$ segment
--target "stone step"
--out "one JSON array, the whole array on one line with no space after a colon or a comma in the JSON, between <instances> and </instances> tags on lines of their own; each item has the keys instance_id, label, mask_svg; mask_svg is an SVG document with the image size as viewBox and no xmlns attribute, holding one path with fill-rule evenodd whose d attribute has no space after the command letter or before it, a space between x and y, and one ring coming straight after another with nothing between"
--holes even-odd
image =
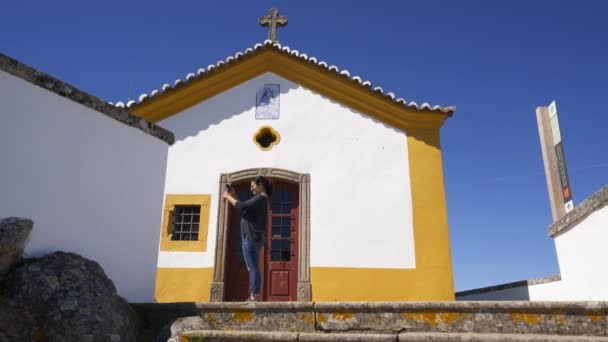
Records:
<instances>
[{"instance_id":1,"label":"stone step","mask_svg":"<svg viewBox=\"0 0 608 342\"><path fill-rule=\"evenodd\" d=\"M366 332L378 334L396 332L446 333L559 335L572 336L592 336L605 337L608 333L607 302L532 302L522 301L518 302L326 302L304 303L200 303L146 304L134 306L142 319L153 326L164 326L177 318L193 317L199 320L198 326L179 331L196 330L289 332L312 333L355 333Z\"/></svg>"},{"instance_id":2,"label":"stone step","mask_svg":"<svg viewBox=\"0 0 608 342\"><path fill-rule=\"evenodd\" d=\"M180 341L184 342L213 341L260 341L311 342L427 342L591 342L608 341L608 337L574 336L547 335L497 334L453 333L423 333L419 332L395 334L373 334L359 333L355 334L327 333L268 332L254 331L232 331L198 330L184 333L180 335Z\"/></svg>"},{"instance_id":3,"label":"stone step","mask_svg":"<svg viewBox=\"0 0 608 342\"><path fill-rule=\"evenodd\" d=\"M228 331L198 330L184 333L180 335L180 341L184 342L188 341L192 342L205 341L283 341L297 342L299 341L306 342L397 342L397 335L393 334L366 334L362 333L356 334L338 334L316 333L277 332L247 331Z\"/></svg>"},{"instance_id":4,"label":"stone step","mask_svg":"<svg viewBox=\"0 0 608 342\"><path fill-rule=\"evenodd\" d=\"M271 332L249 331L226 331L204 330L197 331L191 331L180 334L179 339L180 342L196 342L203 341L207 342L226 341L283 341L288 342L298 341L299 333L281 332Z\"/></svg>"},{"instance_id":5,"label":"stone step","mask_svg":"<svg viewBox=\"0 0 608 342\"><path fill-rule=\"evenodd\" d=\"M460 333L425 333L415 332L413 333L404 333L398 335L398 342L488 342L591 342L608 341L608 337L592 336L574 336L552 335L520 334L494 334Z\"/></svg>"}]
</instances>

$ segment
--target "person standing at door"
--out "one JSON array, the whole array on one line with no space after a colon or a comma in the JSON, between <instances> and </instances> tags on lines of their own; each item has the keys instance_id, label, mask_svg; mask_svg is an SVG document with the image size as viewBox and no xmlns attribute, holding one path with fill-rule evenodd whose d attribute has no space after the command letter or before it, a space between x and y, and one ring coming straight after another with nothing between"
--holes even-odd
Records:
<instances>
[{"instance_id":1,"label":"person standing at door","mask_svg":"<svg viewBox=\"0 0 608 342\"><path fill-rule=\"evenodd\" d=\"M249 290L250 296L249 301L255 302L260 300L260 289L261 277L259 267L259 253L260 249L264 244L266 237L266 230L268 218L268 208L269 198L272 194L273 187L272 183L262 176L257 176L251 183L251 190L254 196L246 201L242 202L236 199L234 188L224 191L223 196L226 200L238 210L240 217L240 226L242 242L242 251L249 274Z\"/></svg>"}]
</instances>

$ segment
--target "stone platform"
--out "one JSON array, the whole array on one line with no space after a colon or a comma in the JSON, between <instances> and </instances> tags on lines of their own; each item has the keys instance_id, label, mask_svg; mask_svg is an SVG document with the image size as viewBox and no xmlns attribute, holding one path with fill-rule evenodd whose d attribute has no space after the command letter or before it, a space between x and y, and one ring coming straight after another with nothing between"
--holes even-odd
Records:
<instances>
[{"instance_id":1,"label":"stone platform","mask_svg":"<svg viewBox=\"0 0 608 342\"><path fill-rule=\"evenodd\" d=\"M608 341L608 321L607 314L608 302L502 302L328 302L306 303L185 303L163 304L132 304L148 326L160 327L179 317L190 317L196 321L190 330L180 331L181 341Z\"/></svg>"}]
</instances>

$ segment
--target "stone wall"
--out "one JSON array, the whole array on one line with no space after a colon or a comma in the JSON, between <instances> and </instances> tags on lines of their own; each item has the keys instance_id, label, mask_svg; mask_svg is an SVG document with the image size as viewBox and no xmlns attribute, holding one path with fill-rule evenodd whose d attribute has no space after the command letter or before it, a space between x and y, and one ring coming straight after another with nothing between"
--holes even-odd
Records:
<instances>
[{"instance_id":1,"label":"stone wall","mask_svg":"<svg viewBox=\"0 0 608 342\"><path fill-rule=\"evenodd\" d=\"M138 304L134 306L146 324L158 328L171 323L172 319L185 316L198 317L201 326L211 331L262 331L316 333L364 333L393 334L422 332L431 333L526 334L538 334L573 336L589 336L602 337L607 335L607 302L522 302L396 302L374 303L370 302L322 303L190 303L168 304Z\"/></svg>"}]
</instances>

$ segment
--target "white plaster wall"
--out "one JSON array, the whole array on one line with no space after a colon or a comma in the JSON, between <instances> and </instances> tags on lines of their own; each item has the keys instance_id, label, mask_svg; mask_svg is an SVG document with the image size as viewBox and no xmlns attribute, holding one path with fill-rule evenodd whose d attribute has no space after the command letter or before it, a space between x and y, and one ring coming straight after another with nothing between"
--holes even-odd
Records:
<instances>
[{"instance_id":1,"label":"white plaster wall","mask_svg":"<svg viewBox=\"0 0 608 342\"><path fill-rule=\"evenodd\" d=\"M177 141L169 150L165 194L212 194L207 252L160 252L158 267L212 267L215 249L219 177L221 173L228 173L248 168L265 167L280 168L311 175L311 266L374 268L415 268L411 198L407 146L405 134L299 86L274 74L266 73L210 99L160 123L164 127L174 132ZM280 120L255 120L255 99L258 88L269 83L281 85ZM281 134L281 141L269 151L261 151L253 142L253 134L263 125L270 125Z\"/></svg>"},{"instance_id":2,"label":"white plaster wall","mask_svg":"<svg viewBox=\"0 0 608 342\"><path fill-rule=\"evenodd\" d=\"M478 301L507 300L530 300L529 291L527 286L523 286L521 287L517 287L500 290L481 293L474 294L463 296L457 296L456 299L458 301Z\"/></svg>"},{"instance_id":3,"label":"white plaster wall","mask_svg":"<svg viewBox=\"0 0 608 342\"><path fill-rule=\"evenodd\" d=\"M28 255L36 256L55 251L74 252L98 262L113 281L119 294L131 302L148 302L154 299L155 277L159 239L158 230L161 212L168 145L162 141L86 107L6 73L0 70L0 106L1 110L0 141L0 157L2 161L0 183L0 217L15 216L31 218L34 222L34 229L25 251Z\"/></svg>"},{"instance_id":4,"label":"white plaster wall","mask_svg":"<svg viewBox=\"0 0 608 342\"><path fill-rule=\"evenodd\" d=\"M561 299L563 291L564 285L563 281L556 281L547 283L524 286L492 291L464 296L459 296L455 299L459 301L492 301L496 300L503 301L511 300L532 301L544 301L567 300L569 299Z\"/></svg>"},{"instance_id":5,"label":"white plaster wall","mask_svg":"<svg viewBox=\"0 0 608 342\"><path fill-rule=\"evenodd\" d=\"M528 290L530 295L530 300L535 301L556 301L573 300L567 294L567 283L563 279L558 281L542 284L538 284L529 286Z\"/></svg>"},{"instance_id":6,"label":"white plaster wall","mask_svg":"<svg viewBox=\"0 0 608 342\"><path fill-rule=\"evenodd\" d=\"M608 268L604 265L608 259L608 250L605 245L608 240L608 205L594 212L574 227L556 237L555 242L562 280L565 284L564 295L565 300L608 300Z\"/></svg>"}]
</instances>

